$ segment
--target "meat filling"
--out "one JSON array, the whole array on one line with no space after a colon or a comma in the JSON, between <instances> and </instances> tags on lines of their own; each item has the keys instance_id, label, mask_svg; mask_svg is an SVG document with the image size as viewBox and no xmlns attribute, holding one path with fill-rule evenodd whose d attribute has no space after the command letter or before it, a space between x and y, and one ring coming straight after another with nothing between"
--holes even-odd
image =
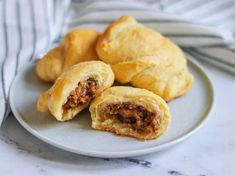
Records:
<instances>
[{"instance_id":1,"label":"meat filling","mask_svg":"<svg viewBox=\"0 0 235 176\"><path fill-rule=\"evenodd\" d=\"M75 90L71 91L69 97L68 95L67 101L63 106L64 109L67 110L71 108L76 108L74 107L80 106L88 102L93 98L95 97L96 92L98 88L98 82L94 78L90 78L85 81L80 81L78 84L78 85Z\"/></svg>"},{"instance_id":2,"label":"meat filling","mask_svg":"<svg viewBox=\"0 0 235 176\"><path fill-rule=\"evenodd\" d=\"M113 116L123 123L126 123L131 124L134 129L140 130L150 126L152 127L152 130L156 130L158 128L159 124L157 123L160 118L161 117L157 114L149 111L145 108L142 106L130 103L124 103L122 104L115 104L109 105L109 113L112 117Z\"/></svg>"}]
</instances>

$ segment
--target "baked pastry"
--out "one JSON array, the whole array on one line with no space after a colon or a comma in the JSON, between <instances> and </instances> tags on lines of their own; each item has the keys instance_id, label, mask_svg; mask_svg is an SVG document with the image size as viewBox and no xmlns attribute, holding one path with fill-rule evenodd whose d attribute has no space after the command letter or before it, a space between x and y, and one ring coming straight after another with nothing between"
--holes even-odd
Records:
<instances>
[{"instance_id":1,"label":"baked pastry","mask_svg":"<svg viewBox=\"0 0 235 176\"><path fill-rule=\"evenodd\" d=\"M133 86L147 89L162 97L165 101L169 101L176 97L185 94L190 88L193 81L193 76L188 72L186 60L180 48L162 35L154 30L140 24L133 18L129 16L123 16L108 27L105 31L99 38L96 46L96 50L99 58L105 62L110 64L114 72L116 80L121 83L126 83L130 82Z\"/></svg>"},{"instance_id":2,"label":"baked pastry","mask_svg":"<svg viewBox=\"0 0 235 176\"><path fill-rule=\"evenodd\" d=\"M100 61L90 61L86 62L82 62L71 67L60 75L56 80L54 84L50 89L45 92L41 94L37 102L37 107L38 111L43 112L49 111L57 120L61 121L65 121L71 119L77 115L78 113L89 105L91 100L113 84L114 79L114 75L110 66Z\"/></svg>"},{"instance_id":3,"label":"baked pastry","mask_svg":"<svg viewBox=\"0 0 235 176\"><path fill-rule=\"evenodd\" d=\"M61 47L56 47L48 52L45 56L36 63L36 72L39 78L44 81L49 82L54 82L58 76L62 73L63 67L64 58L63 57L61 54Z\"/></svg>"},{"instance_id":4,"label":"baked pastry","mask_svg":"<svg viewBox=\"0 0 235 176\"><path fill-rule=\"evenodd\" d=\"M134 137L141 140L147 140L156 138L160 136L165 133L169 126L170 119L170 115L168 107L166 103L162 98L148 90L137 88L120 86L116 86L107 89L92 101L89 111L91 112L92 124L92 128L100 130L109 131L122 136L129 136Z\"/></svg>"},{"instance_id":5,"label":"baked pastry","mask_svg":"<svg viewBox=\"0 0 235 176\"><path fill-rule=\"evenodd\" d=\"M36 72L40 79L44 81L50 82L54 82L59 75L65 70L71 66L80 62L94 60L98 60L98 57L96 53L95 48L96 43L99 36L98 32L96 30L88 29L76 29L66 34L64 38L59 46L51 50L41 59L36 63Z\"/></svg>"},{"instance_id":6,"label":"baked pastry","mask_svg":"<svg viewBox=\"0 0 235 176\"><path fill-rule=\"evenodd\" d=\"M98 56L97 56L95 47L99 36L99 34L96 30L90 29L78 29L68 33L64 38L61 44L62 48L62 53L65 59L64 62L63 66L63 70L65 70L71 66L81 62L93 60L98 60Z\"/></svg>"}]
</instances>

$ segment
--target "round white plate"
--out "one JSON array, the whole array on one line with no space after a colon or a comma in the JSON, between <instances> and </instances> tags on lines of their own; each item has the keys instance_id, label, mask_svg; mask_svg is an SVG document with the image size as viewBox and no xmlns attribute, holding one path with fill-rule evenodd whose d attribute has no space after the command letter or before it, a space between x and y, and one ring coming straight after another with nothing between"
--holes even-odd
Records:
<instances>
[{"instance_id":1,"label":"round white plate","mask_svg":"<svg viewBox=\"0 0 235 176\"><path fill-rule=\"evenodd\" d=\"M214 96L212 85L206 74L204 72L196 63L189 61L189 68L195 79L192 89L186 95L176 99L169 103L171 114L171 125L168 131L161 137L157 139L143 142L129 137L120 137L108 132L97 131L91 128L91 120L89 112L87 111L82 112L77 118L67 122L58 122L48 113L41 113L36 110L36 102L38 97L44 90L48 89L51 85L40 81L35 74L34 65L29 65L18 74L13 83L10 92L10 105L15 116L21 125L32 134L44 141L59 148L72 152L84 155L99 157L124 157L140 155L161 150L171 146L185 139L197 131L207 120L213 106Z\"/></svg>"}]
</instances>

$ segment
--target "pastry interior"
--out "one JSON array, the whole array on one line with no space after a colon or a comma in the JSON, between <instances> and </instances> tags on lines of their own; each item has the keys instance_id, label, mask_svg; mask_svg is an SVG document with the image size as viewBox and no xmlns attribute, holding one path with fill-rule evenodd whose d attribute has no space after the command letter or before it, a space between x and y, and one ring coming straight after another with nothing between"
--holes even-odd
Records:
<instances>
[{"instance_id":1,"label":"pastry interior","mask_svg":"<svg viewBox=\"0 0 235 176\"><path fill-rule=\"evenodd\" d=\"M70 110L76 110L76 108L81 107L90 103L91 100L96 96L99 91L99 84L95 77L89 77L89 78L79 81L76 88L70 92L69 97L68 95L67 100L63 105L63 114L69 113L67 112Z\"/></svg>"},{"instance_id":2,"label":"pastry interior","mask_svg":"<svg viewBox=\"0 0 235 176\"><path fill-rule=\"evenodd\" d=\"M99 121L103 124L107 124L106 129L104 130L111 131L112 131L119 135L124 131L126 130L134 132L142 135L155 134L160 128L162 118L160 113L152 111L143 105L138 104L134 102L129 101L127 102L122 102L105 104L107 105L101 109L103 110L99 112L99 117L100 117ZM119 132L119 131L115 129L121 129L124 130Z\"/></svg>"}]
</instances>

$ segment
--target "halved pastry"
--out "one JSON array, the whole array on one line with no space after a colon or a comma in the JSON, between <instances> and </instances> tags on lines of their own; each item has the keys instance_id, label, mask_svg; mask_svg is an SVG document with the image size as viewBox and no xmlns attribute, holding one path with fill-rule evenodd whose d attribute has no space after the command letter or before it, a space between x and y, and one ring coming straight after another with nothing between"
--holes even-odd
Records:
<instances>
[{"instance_id":1,"label":"halved pastry","mask_svg":"<svg viewBox=\"0 0 235 176\"><path fill-rule=\"evenodd\" d=\"M82 110L88 106L93 98L97 96L103 91L112 85L114 80L114 75L109 65L105 64L104 62L98 61L90 61L86 62L83 62L73 66L59 76L52 87L41 95L40 96L37 103L37 107L38 111L43 112L49 111L57 120L62 121L68 120L74 117Z\"/></svg>"},{"instance_id":2,"label":"halved pastry","mask_svg":"<svg viewBox=\"0 0 235 176\"><path fill-rule=\"evenodd\" d=\"M50 82L54 82L59 75L65 70L69 68L71 66L81 62L93 60L98 60L98 57L95 50L95 47L99 34L96 30L90 29L77 29L67 33L59 46L55 48L50 50L45 56L36 63L36 72L40 79L44 81Z\"/></svg>"},{"instance_id":3,"label":"halved pastry","mask_svg":"<svg viewBox=\"0 0 235 176\"><path fill-rule=\"evenodd\" d=\"M170 113L168 107L166 103L162 98L155 94L147 90L138 88L120 86L116 86L107 89L92 101L89 111L91 112L92 122L92 128L100 130L109 131L122 136L129 136L134 137L141 140L147 140L156 138L162 135L168 128L170 120Z\"/></svg>"},{"instance_id":4,"label":"halved pastry","mask_svg":"<svg viewBox=\"0 0 235 176\"><path fill-rule=\"evenodd\" d=\"M137 22L133 17L127 16L123 16L109 26L99 38L96 47L97 53L100 59L110 64L114 72L116 81L124 84L130 82L133 86L147 89L162 97L165 101L169 101L187 92L190 88L194 79L187 68L187 63L183 53L179 47L156 31Z\"/></svg>"}]
</instances>

